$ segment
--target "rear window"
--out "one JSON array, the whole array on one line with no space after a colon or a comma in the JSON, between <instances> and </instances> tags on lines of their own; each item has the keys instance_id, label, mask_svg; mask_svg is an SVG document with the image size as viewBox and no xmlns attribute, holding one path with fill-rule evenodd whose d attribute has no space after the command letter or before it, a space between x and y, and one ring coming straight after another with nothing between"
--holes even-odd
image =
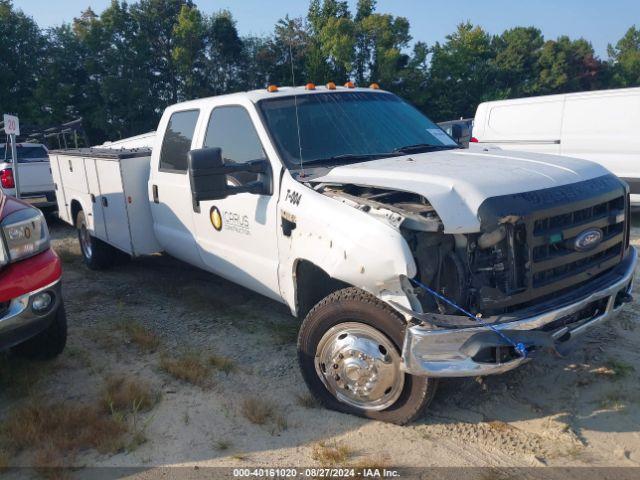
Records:
<instances>
[{"instance_id":1,"label":"rear window","mask_svg":"<svg viewBox=\"0 0 640 480\"><path fill-rule=\"evenodd\" d=\"M199 114L199 110L178 111L171 115L162 144L160 158L160 170L172 172L186 172L187 168L187 155L190 150Z\"/></svg>"},{"instance_id":2,"label":"rear window","mask_svg":"<svg viewBox=\"0 0 640 480\"><path fill-rule=\"evenodd\" d=\"M24 146L18 145L16 146L18 161L20 163L27 163L48 161L48 155L46 149L41 146ZM0 161L12 162L11 147L5 145L0 147Z\"/></svg>"}]
</instances>

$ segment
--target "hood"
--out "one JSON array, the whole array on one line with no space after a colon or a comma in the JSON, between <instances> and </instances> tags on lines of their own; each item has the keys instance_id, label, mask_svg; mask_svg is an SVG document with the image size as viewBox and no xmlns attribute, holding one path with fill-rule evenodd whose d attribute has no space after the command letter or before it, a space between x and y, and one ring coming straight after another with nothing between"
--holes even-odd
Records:
<instances>
[{"instance_id":1,"label":"hood","mask_svg":"<svg viewBox=\"0 0 640 480\"><path fill-rule=\"evenodd\" d=\"M444 151L387 158L333 168L325 175L312 180L318 183L351 184L418 193L426 198L435 209L443 223L445 233L471 233L480 231L478 209L487 198L567 185L609 174L607 170L598 164L584 160L545 154L496 150L481 151L457 150Z\"/></svg>"}]
</instances>

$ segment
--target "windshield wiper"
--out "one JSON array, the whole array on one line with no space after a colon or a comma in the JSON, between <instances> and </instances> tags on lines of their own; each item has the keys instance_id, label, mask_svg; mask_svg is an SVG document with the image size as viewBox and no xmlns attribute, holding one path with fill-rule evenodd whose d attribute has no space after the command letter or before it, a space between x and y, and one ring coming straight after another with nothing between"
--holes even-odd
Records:
<instances>
[{"instance_id":1,"label":"windshield wiper","mask_svg":"<svg viewBox=\"0 0 640 480\"><path fill-rule=\"evenodd\" d=\"M420 143L418 144L410 145L399 147L393 150L394 153L404 153L425 152L435 150L453 149L460 148L458 145L437 145L425 143Z\"/></svg>"},{"instance_id":2,"label":"windshield wiper","mask_svg":"<svg viewBox=\"0 0 640 480\"><path fill-rule=\"evenodd\" d=\"M388 157L398 156L399 152L391 152L389 153L381 153L359 154L343 154L330 157L326 158L317 159L303 162L304 165L339 162L340 163L354 162Z\"/></svg>"}]
</instances>

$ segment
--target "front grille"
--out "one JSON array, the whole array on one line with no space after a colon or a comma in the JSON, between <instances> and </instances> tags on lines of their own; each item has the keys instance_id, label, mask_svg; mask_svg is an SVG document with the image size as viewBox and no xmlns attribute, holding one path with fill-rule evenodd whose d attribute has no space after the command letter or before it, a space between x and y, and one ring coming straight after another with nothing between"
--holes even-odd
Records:
<instances>
[{"instance_id":1,"label":"front grille","mask_svg":"<svg viewBox=\"0 0 640 480\"><path fill-rule=\"evenodd\" d=\"M529 237L531 253L530 286L535 290L546 292L552 289L563 288L582 283L608 270L621 261L624 248L625 236L625 197L621 196L610 200L603 201L561 214L532 219L529 223L532 233ZM602 241L594 249L583 252L577 251L573 246L578 235L590 228L599 228L603 234Z\"/></svg>"},{"instance_id":2,"label":"front grille","mask_svg":"<svg viewBox=\"0 0 640 480\"><path fill-rule=\"evenodd\" d=\"M510 312L537 305L584 285L610 271L623 260L629 241L629 219L628 191L622 183L613 176L606 176L572 185L489 199L481 206L480 215L486 226L486 231L492 231L502 218L516 219L507 225L507 238L493 250L502 252L499 258L492 252L485 252L486 259L475 255L489 265L476 262L476 284L480 285L477 305L485 314L497 314ZM602 233L602 240L589 251L580 251L575 245L577 236L590 229L599 229ZM478 276L478 271L486 271L491 264L504 265L503 269L490 275Z\"/></svg>"}]
</instances>

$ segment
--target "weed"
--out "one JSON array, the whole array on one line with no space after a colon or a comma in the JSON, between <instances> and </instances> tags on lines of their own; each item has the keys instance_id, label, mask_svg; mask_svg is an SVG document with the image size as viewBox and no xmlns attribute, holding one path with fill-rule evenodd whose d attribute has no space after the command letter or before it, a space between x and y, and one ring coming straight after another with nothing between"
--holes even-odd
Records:
<instances>
[{"instance_id":1,"label":"weed","mask_svg":"<svg viewBox=\"0 0 640 480\"><path fill-rule=\"evenodd\" d=\"M608 377L614 380L618 380L628 376L633 373L636 369L632 365L619 360L613 359L609 359L604 366L593 370L593 372L599 374L599 375Z\"/></svg>"},{"instance_id":2,"label":"weed","mask_svg":"<svg viewBox=\"0 0 640 480\"><path fill-rule=\"evenodd\" d=\"M219 440L215 442L215 449L221 451L225 451L231 448L232 446L232 442L225 440Z\"/></svg>"},{"instance_id":3,"label":"weed","mask_svg":"<svg viewBox=\"0 0 640 480\"><path fill-rule=\"evenodd\" d=\"M242 413L252 424L263 425L269 420L273 418L275 411L274 405L269 401L254 397L250 397L245 399L242 404Z\"/></svg>"},{"instance_id":4,"label":"weed","mask_svg":"<svg viewBox=\"0 0 640 480\"><path fill-rule=\"evenodd\" d=\"M128 413L136 413L150 410L158 401L158 395L148 382L135 377L119 375L111 377L107 380L101 396L103 409L109 413L121 412Z\"/></svg>"},{"instance_id":5,"label":"weed","mask_svg":"<svg viewBox=\"0 0 640 480\"><path fill-rule=\"evenodd\" d=\"M389 457L385 454L375 454L377 455L365 457L356 461L353 465L353 467L360 471L365 470L370 470L374 471L377 470L381 472L386 469L390 469L390 461Z\"/></svg>"},{"instance_id":6,"label":"weed","mask_svg":"<svg viewBox=\"0 0 640 480\"><path fill-rule=\"evenodd\" d=\"M296 403L300 406L309 409L314 408L318 408L319 404L316 398L308 392L302 394L296 394Z\"/></svg>"},{"instance_id":7,"label":"weed","mask_svg":"<svg viewBox=\"0 0 640 480\"><path fill-rule=\"evenodd\" d=\"M0 354L0 391L9 393L12 397L17 398L26 397L33 392L41 378L50 374L55 367L55 363L31 360L18 357L10 357Z\"/></svg>"},{"instance_id":8,"label":"weed","mask_svg":"<svg viewBox=\"0 0 640 480\"><path fill-rule=\"evenodd\" d=\"M209 356L209 364L214 368L223 372L228 375L236 370L236 366L234 362L230 358L213 354Z\"/></svg>"},{"instance_id":9,"label":"weed","mask_svg":"<svg viewBox=\"0 0 640 480\"><path fill-rule=\"evenodd\" d=\"M5 471L9 468L10 458L9 452L4 448L0 448L0 473L4 472Z\"/></svg>"},{"instance_id":10,"label":"weed","mask_svg":"<svg viewBox=\"0 0 640 480\"><path fill-rule=\"evenodd\" d=\"M203 359L202 355L194 352L182 354L176 357L162 356L160 363L160 367L175 378L204 388L211 384L210 375L210 365Z\"/></svg>"},{"instance_id":11,"label":"weed","mask_svg":"<svg viewBox=\"0 0 640 480\"><path fill-rule=\"evenodd\" d=\"M120 322L120 327L128 337L129 341L137 345L140 349L142 351L146 353L151 353L156 351L160 345L160 340L156 333L136 321L125 321Z\"/></svg>"},{"instance_id":12,"label":"weed","mask_svg":"<svg viewBox=\"0 0 640 480\"><path fill-rule=\"evenodd\" d=\"M353 449L343 444L335 442L328 444L324 442L321 442L313 447L312 458L316 461L320 462L323 465L330 465L328 466L344 464L354 453Z\"/></svg>"},{"instance_id":13,"label":"weed","mask_svg":"<svg viewBox=\"0 0 640 480\"><path fill-rule=\"evenodd\" d=\"M600 399L599 404L601 408L605 409L618 410L622 410L626 408L627 404L627 398L622 394L618 392L611 392Z\"/></svg>"},{"instance_id":14,"label":"weed","mask_svg":"<svg viewBox=\"0 0 640 480\"><path fill-rule=\"evenodd\" d=\"M230 457L236 460L243 461L248 459L248 455L244 453L236 453Z\"/></svg>"}]
</instances>

